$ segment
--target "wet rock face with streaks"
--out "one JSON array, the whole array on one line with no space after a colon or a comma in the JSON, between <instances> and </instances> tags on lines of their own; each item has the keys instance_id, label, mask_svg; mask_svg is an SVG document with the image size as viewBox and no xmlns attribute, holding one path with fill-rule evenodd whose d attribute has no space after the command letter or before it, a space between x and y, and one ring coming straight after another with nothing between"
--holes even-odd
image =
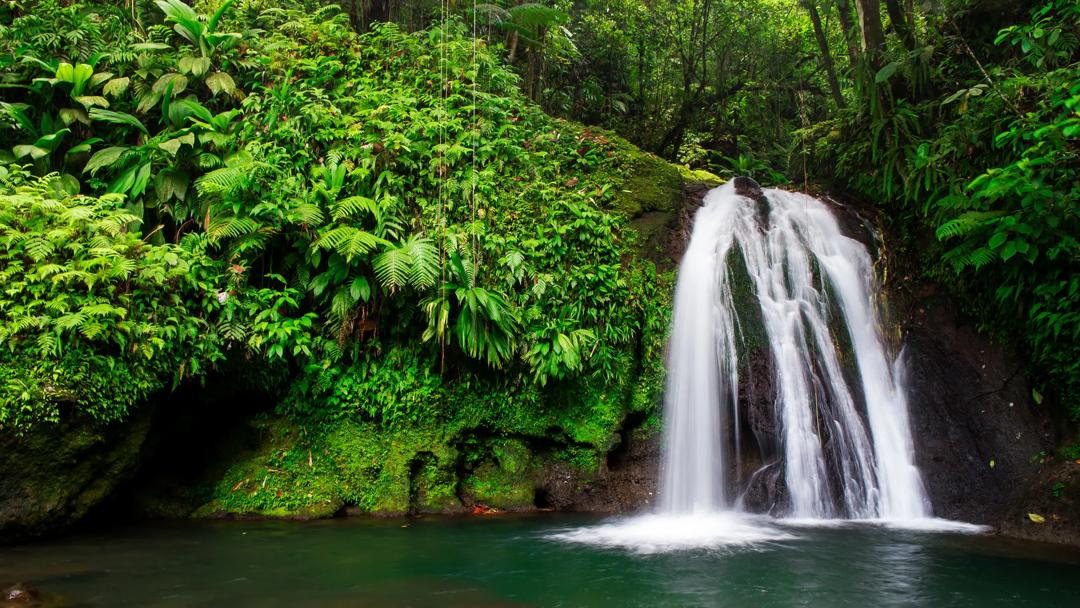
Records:
<instances>
[{"instance_id":1,"label":"wet rock face with streaks","mask_svg":"<svg viewBox=\"0 0 1080 608\"><path fill-rule=\"evenodd\" d=\"M1046 409L1034 404L1020 362L961 321L949 302L929 290L916 300L905 327L905 338L912 428L916 443L916 459L923 473L936 516L999 526L1012 505L1023 498L1029 481L1038 474L1041 456L1052 451L1057 442L1057 431Z\"/></svg>"}]
</instances>

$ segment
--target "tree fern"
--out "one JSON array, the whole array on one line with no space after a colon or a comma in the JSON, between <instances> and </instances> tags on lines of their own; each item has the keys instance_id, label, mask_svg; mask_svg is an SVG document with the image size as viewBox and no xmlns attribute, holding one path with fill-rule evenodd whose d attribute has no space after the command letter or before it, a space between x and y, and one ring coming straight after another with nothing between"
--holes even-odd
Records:
<instances>
[{"instance_id":1,"label":"tree fern","mask_svg":"<svg viewBox=\"0 0 1080 608\"><path fill-rule=\"evenodd\" d=\"M227 215L223 216L212 217L206 231L211 241L216 242L225 239L235 239L256 232L263 224L249 217Z\"/></svg>"}]
</instances>

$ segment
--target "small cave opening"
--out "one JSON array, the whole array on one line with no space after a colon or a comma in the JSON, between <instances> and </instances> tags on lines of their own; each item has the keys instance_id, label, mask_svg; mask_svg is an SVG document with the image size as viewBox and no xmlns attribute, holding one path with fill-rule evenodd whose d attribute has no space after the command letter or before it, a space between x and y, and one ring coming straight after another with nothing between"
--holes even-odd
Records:
<instances>
[{"instance_id":1,"label":"small cave opening","mask_svg":"<svg viewBox=\"0 0 1080 608\"><path fill-rule=\"evenodd\" d=\"M536 488L534 492L534 507L541 510L553 510L554 506L551 500L550 493L544 488Z\"/></svg>"}]
</instances>

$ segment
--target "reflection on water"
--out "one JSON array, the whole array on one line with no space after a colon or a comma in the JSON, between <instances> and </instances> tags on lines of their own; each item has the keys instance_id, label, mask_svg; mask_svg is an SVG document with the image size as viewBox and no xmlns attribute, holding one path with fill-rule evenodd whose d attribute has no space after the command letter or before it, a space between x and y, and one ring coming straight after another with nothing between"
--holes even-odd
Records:
<instances>
[{"instance_id":1,"label":"reflection on water","mask_svg":"<svg viewBox=\"0 0 1080 608\"><path fill-rule=\"evenodd\" d=\"M35 544L0 548L0 585L22 579L63 600L65 606L347 606L485 607L536 606L700 606L741 607L991 606L1072 607L1080 593L1077 554L1037 545L1012 543L991 537L923 532L876 526L813 527L770 524L774 537L718 547L645 554L618 547L584 544L564 536L576 530L592 530L617 524L584 518L546 516L472 519L388 520L341 520L308 523L222 522L131 527Z\"/></svg>"}]
</instances>

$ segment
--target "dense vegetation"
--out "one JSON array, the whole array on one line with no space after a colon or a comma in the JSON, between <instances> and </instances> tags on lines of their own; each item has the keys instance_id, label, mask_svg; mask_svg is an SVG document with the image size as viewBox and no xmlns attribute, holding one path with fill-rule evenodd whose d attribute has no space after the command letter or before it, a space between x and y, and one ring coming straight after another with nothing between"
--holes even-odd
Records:
<instances>
[{"instance_id":1,"label":"dense vegetation","mask_svg":"<svg viewBox=\"0 0 1080 608\"><path fill-rule=\"evenodd\" d=\"M497 469L469 480L478 496L513 495L531 440L555 433L555 456L589 469L614 442L629 413L654 414L666 317L666 280L646 258L628 220L670 204L681 184L675 168L628 145L619 135L667 160L722 175L749 174L767 183L825 183L875 207L902 241L908 266L948 286L985 330L1028 356L1038 391L1080 418L1080 267L1076 200L1080 173L1080 1L1044 0L1031 8L1000 0L710 0L498 2L243 0L87 2L16 0L0 7L0 430L18 435L71 414L117 422L157 394L227 372L266 391L275 404L260 418L270 446L229 471L210 496L216 509L277 511L348 502L370 510L399 510L416 496L400 478L421 475L432 509L453 493L455 469ZM350 469L346 460L385 461L385 467Z\"/></svg>"},{"instance_id":2,"label":"dense vegetation","mask_svg":"<svg viewBox=\"0 0 1080 608\"><path fill-rule=\"evenodd\" d=\"M518 91L519 77L455 19L412 35L393 24L378 24L359 34L339 7L282 2L209 2L194 8L175 0L125 7L43 1L8 9L0 40L4 122L0 207L5 292L0 302L1 429L18 434L70 411L104 422L120 420L158 391L243 366L243 380L259 386L277 402L275 429L298 429L315 452L351 424L378 450L394 432L414 448L372 474L399 480L418 452L468 440L462 433L541 437L564 428L563 457L591 468L631 409L651 414L656 398L666 308L653 264L632 254L635 238L626 221L644 205L670 205L680 185L677 170L605 133L550 118ZM367 498L337 487L335 494L372 509L395 496L366 486ZM238 508L271 510L292 499L273 488ZM651 185L652 201L627 187L630 177L672 183L674 190ZM439 464L453 472L457 454ZM494 448L480 444L475 459ZM308 492L304 504L322 499Z\"/></svg>"}]
</instances>

